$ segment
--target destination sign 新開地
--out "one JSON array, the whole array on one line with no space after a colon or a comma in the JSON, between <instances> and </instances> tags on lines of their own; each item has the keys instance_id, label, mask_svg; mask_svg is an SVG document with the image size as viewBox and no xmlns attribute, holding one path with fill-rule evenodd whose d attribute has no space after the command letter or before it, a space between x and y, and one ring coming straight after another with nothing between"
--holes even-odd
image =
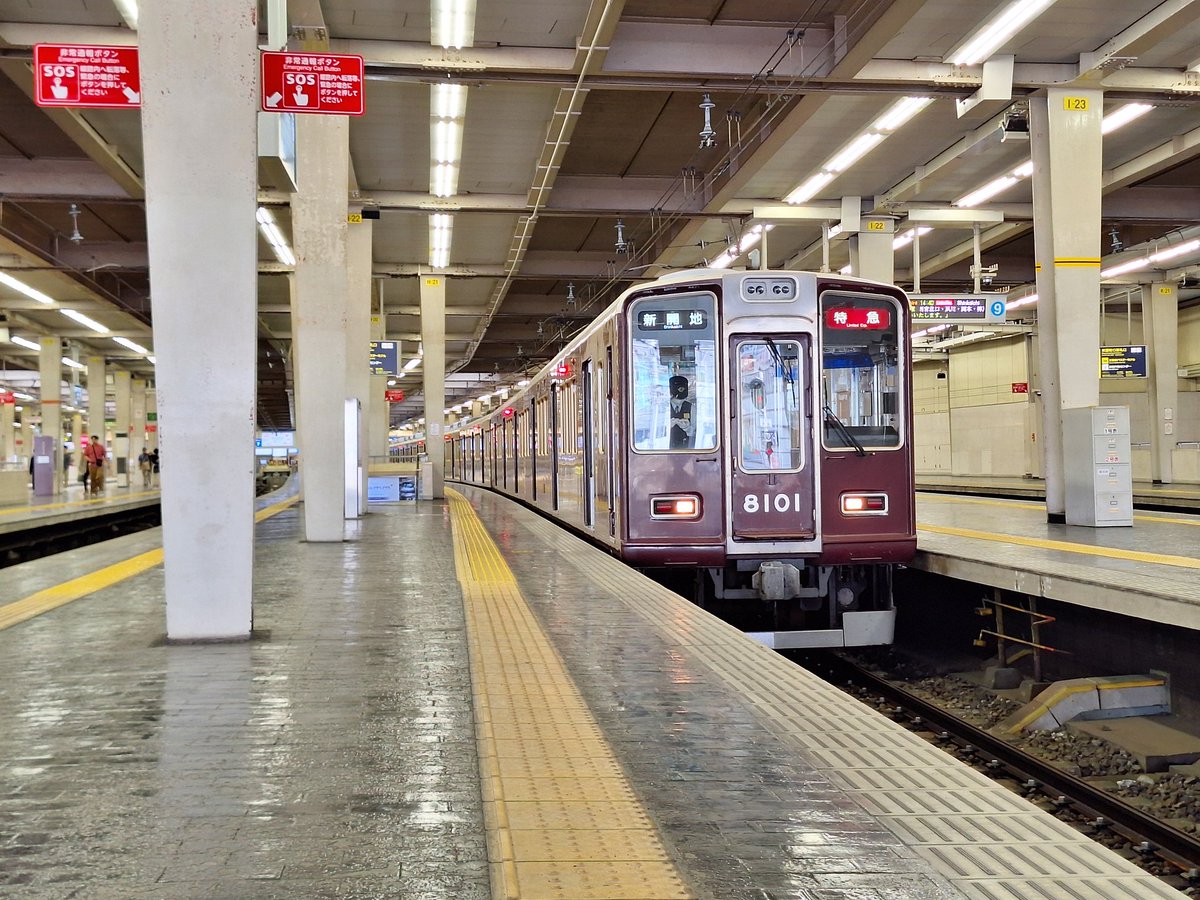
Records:
<instances>
[{"instance_id":1,"label":"destination sign \u65b0\u958b\u5730","mask_svg":"<svg viewBox=\"0 0 1200 900\"><path fill-rule=\"evenodd\" d=\"M1146 345L1128 345L1126 346L1115 346L1101 347L1099 353L1100 378L1108 378L1147 377Z\"/></svg>"},{"instance_id":2,"label":"destination sign \u65b0\u958b\u5730","mask_svg":"<svg viewBox=\"0 0 1200 900\"><path fill-rule=\"evenodd\" d=\"M637 322L639 330L646 331L660 331L706 329L708 322L708 318L705 312L701 310L643 310L638 313Z\"/></svg>"}]
</instances>

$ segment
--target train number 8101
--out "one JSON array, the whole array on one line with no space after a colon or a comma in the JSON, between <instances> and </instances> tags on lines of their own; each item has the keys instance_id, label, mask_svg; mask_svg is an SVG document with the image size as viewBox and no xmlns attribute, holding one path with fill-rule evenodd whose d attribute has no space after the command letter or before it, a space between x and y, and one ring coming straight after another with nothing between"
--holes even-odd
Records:
<instances>
[{"instance_id":1,"label":"train number 8101","mask_svg":"<svg viewBox=\"0 0 1200 900\"><path fill-rule=\"evenodd\" d=\"M742 506L745 513L750 514L775 511L780 513L799 512L801 508L801 496L798 492L791 495L781 493L777 494L764 493L760 495L752 493L745 495Z\"/></svg>"}]
</instances>

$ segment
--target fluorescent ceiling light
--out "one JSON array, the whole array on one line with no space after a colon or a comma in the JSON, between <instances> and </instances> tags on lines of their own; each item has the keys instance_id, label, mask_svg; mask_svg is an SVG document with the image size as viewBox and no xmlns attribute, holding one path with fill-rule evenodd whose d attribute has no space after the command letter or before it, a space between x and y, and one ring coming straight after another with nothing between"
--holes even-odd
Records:
<instances>
[{"instance_id":1,"label":"fluorescent ceiling light","mask_svg":"<svg viewBox=\"0 0 1200 900\"><path fill-rule=\"evenodd\" d=\"M431 7L432 43L443 48L461 49L472 45L475 20L475 0L432 0Z\"/></svg>"},{"instance_id":2,"label":"fluorescent ceiling light","mask_svg":"<svg viewBox=\"0 0 1200 900\"><path fill-rule=\"evenodd\" d=\"M825 164L824 169L829 172L840 173L844 171L865 155L884 139L885 135L875 132L867 132L860 135Z\"/></svg>"},{"instance_id":3,"label":"fluorescent ceiling light","mask_svg":"<svg viewBox=\"0 0 1200 900\"><path fill-rule=\"evenodd\" d=\"M1033 293L1019 299L1007 302L1007 309L1010 310L1031 305L1037 302L1038 298L1038 293Z\"/></svg>"},{"instance_id":4,"label":"fluorescent ceiling light","mask_svg":"<svg viewBox=\"0 0 1200 900\"><path fill-rule=\"evenodd\" d=\"M1019 182L1018 178L1009 175L997 178L963 197L953 202L953 205L962 208L968 208L973 207L989 199Z\"/></svg>"},{"instance_id":5,"label":"fluorescent ceiling light","mask_svg":"<svg viewBox=\"0 0 1200 900\"><path fill-rule=\"evenodd\" d=\"M421 356L411 358L404 366L404 370L411 371L421 364Z\"/></svg>"},{"instance_id":6,"label":"fluorescent ceiling light","mask_svg":"<svg viewBox=\"0 0 1200 900\"><path fill-rule=\"evenodd\" d=\"M934 101L928 97L905 97L890 108L878 119L872 127L872 131L885 132L894 132Z\"/></svg>"},{"instance_id":7,"label":"fluorescent ceiling light","mask_svg":"<svg viewBox=\"0 0 1200 900\"><path fill-rule=\"evenodd\" d=\"M26 393L18 391L14 391L14 396L18 399L25 401L32 401L35 399L33 395Z\"/></svg>"},{"instance_id":8,"label":"fluorescent ceiling light","mask_svg":"<svg viewBox=\"0 0 1200 900\"><path fill-rule=\"evenodd\" d=\"M133 31L137 31L138 27L138 9L137 0L114 0L117 9L128 27Z\"/></svg>"},{"instance_id":9,"label":"fluorescent ceiling light","mask_svg":"<svg viewBox=\"0 0 1200 900\"><path fill-rule=\"evenodd\" d=\"M452 196L456 193L458 169L456 165L445 163L435 163L431 168L431 191L435 196L442 197Z\"/></svg>"},{"instance_id":10,"label":"fluorescent ceiling light","mask_svg":"<svg viewBox=\"0 0 1200 900\"><path fill-rule=\"evenodd\" d=\"M968 343L978 340L992 337L994 333L989 331L978 331L945 340L938 343L936 347L943 349Z\"/></svg>"},{"instance_id":11,"label":"fluorescent ceiling light","mask_svg":"<svg viewBox=\"0 0 1200 900\"><path fill-rule=\"evenodd\" d=\"M951 57L949 61L956 65L974 65L985 61L1001 46L1011 38L1033 19L1052 4L1055 0L1018 0L1004 9L1000 14L975 34L957 51Z\"/></svg>"},{"instance_id":12,"label":"fluorescent ceiling light","mask_svg":"<svg viewBox=\"0 0 1200 900\"><path fill-rule=\"evenodd\" d=\"M1151 104L1137 103L1127 103L1105 116L1102 121L1102 134L1106 135L1130 123L1148 112L1155 107Z\"/></svg>"},{"instance_id":13,"label":"fluorescent ceiling light","mask_svg":"<svg viewBox=\"0 0 1200 900\"><path fill-rule=\"evenodd\" d=\"M1149 257L1150 262L1158 262L1174 258L1188 253L1200 248L1200 239L1197 239L1153 253Z\"/></svg>"},{"instance_id":14,"label":"fluorescent ceiling light","mask_svg":"<svg viewBox=\"0 0 1200 900\"><path fill-rule=\"evenodd\" d=\"M144 347L127 338L118 336L113 338L114 342L119 344L136 353L144 355L150 352Z\"/></svg>"},{"instance_id":15,"label":"fluorescent ceiling light","mask_svg":"<svg viewBox=\"0 0 1200 900\"><path fill-rule=\"evenodd\" d=\"M151 355L146 357L147 359L152 365L156 365L156 357L153 355Z\"/></svg>"},{"instance_id":16,"label":"fluorescent ceiling light","mask_svg":"<svg viewBox=\"0 0 1200 900\"><path fill-rule=\"evenodd\" d=\"M21 281L5 273L0 272L0 283L5 285L35 300L44 304L52 304L56 301L47 295L33 288Z\"/></svg>"},{"instance_id":17,"label":"fluorescent ceiling light","mask_svg":"<svg viewBox=\"0 0 1200 900\"><path fill-rule=\"evenodd\" d=\"M439 119L434 121L434 146L433 161L441 163L453 163L459 160L459 127L457 121L445 119Z\"/></svg>"},{"instance_id":18,"label":"fluorescent ceiling light","mask_svg":"<svg viewBox=\"0 0 1200 900\"><path fill-rule=\"evenodd\" d=\"M294 266L296 262L294 255L286 239L276 224L270 211L264 207L259 207L256 213L256 219L259 224L260 231L268 242L278 261L286 265Z\"/></svg>"},{"instance_id":19,"label":"fluorescent ceiling light","mask_svg":"<svg viewBox=\"0 0 1200 900\"><path fill-rule=\"evenodd\" d=\"M71 368L80 370L85 369L87 366L65 356L61 358L61 363Z\"/></svg>"},{"instance_id":20,"label":"fluorescent ceiling light","mask_svg":"<svg viewBox=\"0 0 1200 900\"><path fill-rule=\"evenodd\" d=\"M1140 269L1149 267L1150 263L1148 257L1139 257L1101 271L1101 277L1106 278L1113 277Z\"/></svg>"},{"instance_id":21,"label":"fluorescent ceiling light","mask_svg":"<svg viewBox=\"0 0 1200 900\"><path fill-rule=\"evenodd\" d=\"M35 351L40 351L40 345L30 340L17 336L11 336L10 342Z\"/></svg>"},{"instance_id":22,"label":"fluorescent ceiling light","mask_svg":"<svg viewBox=\"0 0 1200 900\"><path fill-rule=\"evenodd\" d=\"M85 315L71 308L60 308L59 312L68 317L94 331L101 334L106 334L111 330Z\"/></svg>"},{"instance_id":23,"label":"fluorescent ceiling light","mask_svg":"<svg viewBox=\"0 0 1200 900\"><path fill-rule=\"evenodd\" d=\"M893 249L899 249L913 242L916 237L922 236L932 231L932 228L927 226L916 226L893 239Z\"/></svg>"},{"instance_id":24,"label":"fluorescent ceiling light","mask_svg":"<svg viewBox=\"0 0 1200 900\"><path fill-rule=\"evenodd\" d=\"M795 204L803 202L811 198L838 175L844 172L932 102L930 97L905 97L893 104L868 128L853 138L821 166L820 171L810 177L785 197L784 202Z\"/></svg>"},{"instance_id":25,"label":"fluorescent ceiling light","mask_svg":"<svg viewBox=\"0 0 1200 900\"><path fill-rule=\"evenodd\" d=\"M433 86L433 94L432 113L435 118L444 119L460 119L464 117L467 94L465 85L457 84L439 83Z\"/></svg>"},{"instance_id":26,"label":"fluorescent ceiling light","mask_svg":"<svg viewBox=\"0 0 1200 900\"><path fill-rule=\"evenodd\" d=\"M822 171L812 176L784 198L785 202L795 204L801 203L811 198L834 178L834 173Z\"/></svg>"}]
</instances>

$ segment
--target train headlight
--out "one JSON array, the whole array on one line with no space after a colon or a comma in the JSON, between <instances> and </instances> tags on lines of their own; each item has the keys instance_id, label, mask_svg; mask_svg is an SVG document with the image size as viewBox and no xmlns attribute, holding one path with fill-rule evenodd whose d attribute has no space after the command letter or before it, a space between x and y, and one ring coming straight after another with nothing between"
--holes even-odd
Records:
<instances>
[{"instance_id":1,"label":"train headlight","mask_svg":"<svg viewBox=\"0 0 1200 900\"><path fill-rule=\"evenodd\" d=\"M651 519L686 519L691 520L698 519L701 514L701 501L699 495L682 494L678 495L666 495L651 497Z\"/></svg>"},{"instance_id":2,"label":"train headlight","mask_svg":"<svg viewBox=\"0 0 1200 900\"><path fill-rule=\"evenodd\" d=\"M888 499L886 493L843 493L841 497L841 510L843 514L856 516L871 515L886 515L888 511Z\"/></svg>"}]
</instances>

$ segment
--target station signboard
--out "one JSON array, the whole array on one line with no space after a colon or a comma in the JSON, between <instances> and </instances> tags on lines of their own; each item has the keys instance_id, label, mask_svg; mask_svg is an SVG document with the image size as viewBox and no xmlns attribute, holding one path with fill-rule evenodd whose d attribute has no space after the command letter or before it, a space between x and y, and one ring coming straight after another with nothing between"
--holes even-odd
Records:
<instances>
[{"instance_id":1,"label":"station signboard","mask_svg":"<svg viewBox=\"0 0 1200 900\"><path fill-rule=\"evenodd\" d=\"M1099 351L1100 378L1142 378L1147 377L1146 345L1102 346Z\"/></svg>"},{"instance_id":2,"label":"station signboard","mask_svg":"<svg viewBox=\"0 0 1200 900\"><path fill-rule=\"evenodd\" d=\"M43 107L140 108L140 70L137 46L119 46L60 44L36 44L34 48L34 98L36 105Z\"/></svg>"},{"instance_id":3,"label":"station signboard","mask_svg":"<svg viewBox=\"0 0 1200 900\"><path fill-rule=\"evenodd\" d=\"M345 54L281 52L266 51L261 54L261 107L263 111L347 115L362 115L365 110L364 60L362 56Z\"/></svg>"},{"instance_id":4,"label":"station signboard","mask_svg":"<svg viewBox=\"0 0 1200 900\"><path fill-rule=\"evenodd\" d=\"M949 323L1002 322L1006 320L1007 304L1005 299L994 294L971 294L957 293L925 294L909 294L911 318L913 322L945 322Z\"/></svg>"},{"instance_id":5,"label":"station signboard","mask_svg":"<svg viewBox=\"0 0 1200 900\"><path fill-rule=\"evenodd\" d=\"M369 360L371 375L396 375L399 371L399 344L395 341L370 341Z\"/></svg>"}]
</instances>

